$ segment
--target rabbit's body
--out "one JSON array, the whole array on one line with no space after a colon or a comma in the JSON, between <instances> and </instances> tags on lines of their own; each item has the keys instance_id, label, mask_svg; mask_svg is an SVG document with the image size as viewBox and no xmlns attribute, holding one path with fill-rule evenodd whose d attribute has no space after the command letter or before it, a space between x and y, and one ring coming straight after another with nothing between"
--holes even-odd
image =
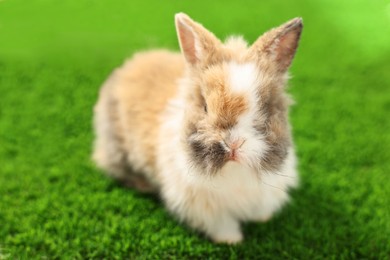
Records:
<instances>
[{"instance_id":1,"label":"rabbit's body","mask_svg":"<svg viewBox=\"0 0 390 260\"><path fill-rule=\"evenodd\" d=\"M184 60L180 54L161 50L142 53L138 54L113 73L102 87L99 100L95 108L95 118L94 123L97 135L93 157L96 163L114 177L119 179L129 186L133 186L144 191L156 190L159 185L157 179L157 165L156 154L159 135L162 111L166 108L168 101L176 94L178 86L177 81L184 73ZM146 98L154 102L145 102ZM147 178L143 178L145 174Z\"/></svg>"},{"instance_id":2,"label":"rabbit's body","mask_svg":"<svg viewBox=\"0 0 390 260\"><path fill-rule=\"evenodd\" d=\"M204 232L215 241L233 243L241 241L240 221L267 221L288 199L288 189L297 185L296 162L287 116L289 99L284 92L284 86L287 78L285 73L291 61L272 62L277 56L257 61L257 48L248 48L242 38L231 38L223 45L202 27L183 15L179 15L176 22L184 56L168 51L155 51L140 53L114 72L101 90L99 100L95 108L95 125L96 135L94 160L112 176L131 186L143 191L155 191L160 194L169 210L192 227ZM300 30L289 39L289 32L301 27L300 19L273 31L279 33L289 41L297 42ZM263 35L259 48L266 48L267 39L273 45L273 33ZM289 55L289 49L297 49L290 46L282 55ZM283 42L285 38L280 38L276 43Z\"/></svg>"}]
</instances>

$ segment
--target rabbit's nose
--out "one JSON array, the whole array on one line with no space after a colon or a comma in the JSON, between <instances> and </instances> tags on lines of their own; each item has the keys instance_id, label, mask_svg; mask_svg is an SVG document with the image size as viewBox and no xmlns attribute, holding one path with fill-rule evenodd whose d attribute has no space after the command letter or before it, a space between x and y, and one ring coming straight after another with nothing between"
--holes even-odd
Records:
<instances>
[{"instance_id":1,"label":"rabbit's nose","mask_svg":"<svg viewBox=\"0 0 390 260\"><path fill-rule=\"evenodd\" d=\"M230 146L231 149L237 149L241 148L243 144L244 144L246 140L241 138L241 139L236 140L231 143Z\"/></svg>"},{"instance_id":2,"label":"rabbit's nose","mask_svg":"<svg viewBox=\"0 0 390 260\"><path fill-rule=\"evenodd\" d=\"M242 146L245 142L247 140L243 139L239 139L234 141L229 144L229 160L236 161L240 160L239 159L239 155L238 151Z\"/></svg>"}]
</instances>

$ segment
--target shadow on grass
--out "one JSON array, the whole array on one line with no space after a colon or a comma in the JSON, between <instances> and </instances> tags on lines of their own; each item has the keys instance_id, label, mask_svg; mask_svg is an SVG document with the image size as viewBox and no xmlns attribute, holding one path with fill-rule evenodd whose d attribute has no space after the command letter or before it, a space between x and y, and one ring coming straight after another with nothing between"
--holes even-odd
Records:
<instances>
[{"instance_id":1,"label":"shadow on grass","mask_svg":"<svg viewBox=\"0 0 390 260\"><path fill-rule=\"evenodd\" d=\"M116 189L119 189L131 192L134 194L135 198L140 198L149 200L154 203L159 204L163 207L162 202L158 194L150 192L142 192L137 190L133 188L130 188L125 185L121 182L113 179L110 179L107 185L105 190L108 192L110 192Z\"/></svg>"},{"instance_id":2,"label":"shadow on grass","mask_svg":"<svg viewBox=\"0 0 390 260\"><path fill-rule=\"evenodd\" d=\"M358 238L360 233L355 229L348 229L348 227L354 227L358 223L354 223L354 216L346 214L343 204L340 203L327 196L328 191L320 191L314 192L304 189L307 187L301 187L299 190L292 192L293 201L278 214L268 223L248 223L243 227L247 237L247 242L254 245L259 244L263 245L261 250L273 252L278 251L280 254L291 257L295 257L302 256L302 252L306 252L307 256L312 255L326 257L353 249L353 245L358 243L353 240ZM349 246L346 249L346 239Z\"/></svg>"}]
</instances>

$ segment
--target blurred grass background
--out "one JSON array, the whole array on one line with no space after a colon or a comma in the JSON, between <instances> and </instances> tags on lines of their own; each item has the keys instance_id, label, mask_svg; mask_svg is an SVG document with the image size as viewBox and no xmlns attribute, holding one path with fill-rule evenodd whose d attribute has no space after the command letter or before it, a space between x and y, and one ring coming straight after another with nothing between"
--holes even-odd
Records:
<instances>
[{"instance_id":1,"label":"blurred grass background","mask_svg":"<svg viewBox=\"0 0 390 260\"><path fill-rule=\"evenodd\" d=\"M347 259L390 259L390 119L390 1L305 0L289 1L180 1L68 0L60 1L38 0L0 0L0 259L55 259L92 258L96 259L151 258L250 258L273 259L277 258L310 259L332 258ZM293 202L268 224L244 224L246 240L238 246L216 245L172 219L158 200L120 187L100 174L89 160L93 137L91 127L92 109L100 86L112 69L137 50L160 47L178 50L173 20L174 13L184 11L203 24L221 38L234 34L241 34L252 43L263 32L296 16L303 16L304 29L299 49L292 67L291 92L298 103L292 108L291 115L300 163L302 186L292 193Z\"/></svg>"}]
</instances>

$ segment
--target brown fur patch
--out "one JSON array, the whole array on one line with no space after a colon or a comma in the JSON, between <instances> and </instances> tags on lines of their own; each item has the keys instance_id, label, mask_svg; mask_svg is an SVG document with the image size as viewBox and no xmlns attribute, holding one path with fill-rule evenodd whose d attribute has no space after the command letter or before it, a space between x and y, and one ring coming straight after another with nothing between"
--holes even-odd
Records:
<instances>
[{"instance_id":1,"label":"brown fur patch","mask_svg":"<svg viewBox=\"0 0 390 260\"><path fill-rule=\"evenodd\" d=\"M139 170L149 169L154 172L156 160L155 155L158 134L159 132L159 117L161 113L166 107L167 101L175 95L177 90L176 80L183 75L184 69L184 62L182 56L179 54L166 51L153 51L151 52L139 53L130 61L126 63L112 75L112 80L110 86L111 95L115 101L114 106L111 110L115 113L115 122L113 122L117 127L117 133L123 140L122 144L128 155L127 159L137 172Z\"/></svg>"},{"instance_id":2,"label":"brown fur patch","mask_svg":"<svg viewBox=\"0 0 390 260\"><path fill-rule=\"evenodd\" d=\"M220 66L214 66L210 68L204 73L202 85L206 100L210 116L214 122L214 125L219 129L228 129L232 127L237 123L239 116L245 112L248 108L248 104L247 101L243 95L236 94L231 92L230 87L226 81L227 77L227 66L222 65Z\"/></svg>"},{"instance_id":3,"label":"brown fur patch","mask_svg":"<svg viewBox=\"0 0 390 260\"><path fill-rule=\"evenodd\" d=\"M220 129L228 129L234 126L237 122L239 117L242 113L246 111L248 106L243 96L237 95L231 96L233 95L224 95L221 97L219 97L219 101L215 100L219 105L217 109L217 114L216 127Z\"/></svg>"}]
</instances>

